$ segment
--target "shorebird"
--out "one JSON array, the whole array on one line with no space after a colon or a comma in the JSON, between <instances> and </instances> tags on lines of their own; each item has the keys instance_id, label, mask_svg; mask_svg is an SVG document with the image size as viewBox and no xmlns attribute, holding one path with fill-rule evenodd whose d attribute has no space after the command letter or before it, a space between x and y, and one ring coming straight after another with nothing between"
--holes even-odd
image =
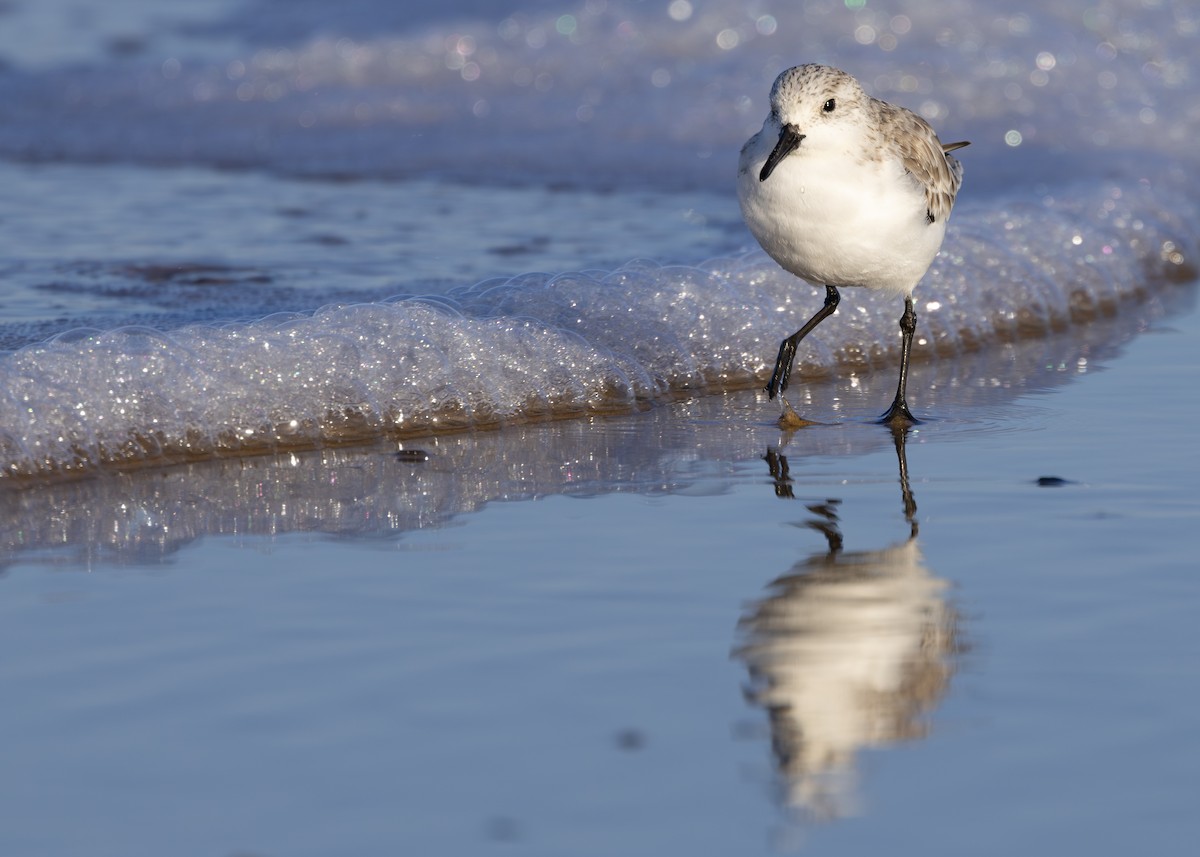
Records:
<instances>
[{"instance_id":1,"label":"shorebird","mask_svg":"<svg viewBox=\"0 0 1200 857\"><path fill-rule=\"evenodd\" d=\"M739 203L747 226L765 251L785 270L826 290L824 305L797 331L783 341L766 391L771 399L786 390L798 343L838 307L841 287L863 287L904 297L904 310L899 322L902 338L900 373L895 400L879 421L894 426L916 424L906 400L907 377L916 319L912 292L939 251L962 178L962 165L948 153L968 145L967 141L942 144L930 124L912 112L871 97L850 74L828 66L810 64L791 68L778 75L770 93L770 112L761 128L741 149L738 180Z\"/></svg>"}]
</instances>

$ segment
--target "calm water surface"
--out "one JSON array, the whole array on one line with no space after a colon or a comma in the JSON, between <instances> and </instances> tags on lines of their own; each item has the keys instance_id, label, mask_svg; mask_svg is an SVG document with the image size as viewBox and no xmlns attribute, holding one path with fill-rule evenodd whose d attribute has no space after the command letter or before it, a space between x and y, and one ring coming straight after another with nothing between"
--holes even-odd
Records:
<instances>
[{"instance_id":1,"label":"calm water surface","mask_svg":"<svg viewBox=\"0 0 1200 857\"><path fill-rule=\"evenodd\" d=\"M1200 319L1187 311L1153 323L1114 359L1067 367L1060 381L971 408L952 384L935 397L939 417L908 436L905 450L915 511L908 516L889 433L865 422L879 397L830 384L812 394L842 398L845 420L782 437L753 393L709 398L628 418L485 433L426 443L429 462L391 464L386 487L360 476L390 450L255 460L221 515L191 516L179 469L125 476L120 489L50 486L7 497L16 514L62 501L48 528L77 535L12 550L1 584L0 845L9 854L276 854L479 853L493 847L529 854L862 852L902 840L929 853L1009 853L1018 848L1174 852L1198 832L1191 806L1200 767L1192 714L1200 694L1196 631L1194 399L1188 395ZM141 499L142 535L134 511L117 527L111 505L120 493ZM459 495L423 512L411 494ZM314 481L287 488L285 472L305 472ZM172 541L171 520L194 530Z\"/></svg>"}]
</instances>

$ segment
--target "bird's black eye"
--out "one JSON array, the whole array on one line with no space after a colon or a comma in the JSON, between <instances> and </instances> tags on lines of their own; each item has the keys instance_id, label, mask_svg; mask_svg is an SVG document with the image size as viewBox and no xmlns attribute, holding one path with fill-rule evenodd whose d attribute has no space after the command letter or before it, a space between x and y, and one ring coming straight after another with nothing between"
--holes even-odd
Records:
<instances>
[{"instance_id":1,"label":"bird's black eye","mask_svg":"<svg viewBox=\"0 0 1200 857\"><path fill-rule=\"evenodd\" d=\"M822 109L824 113L831 113L835 110L836 104L835 99L831 98L824 102Z\"/></svg>"}]
</instances>

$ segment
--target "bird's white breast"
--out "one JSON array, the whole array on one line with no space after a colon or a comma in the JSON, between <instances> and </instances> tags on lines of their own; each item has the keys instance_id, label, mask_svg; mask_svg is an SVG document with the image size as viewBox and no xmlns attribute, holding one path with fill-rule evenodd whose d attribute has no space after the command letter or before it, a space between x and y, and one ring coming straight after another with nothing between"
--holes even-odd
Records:
<instances>
[{"instance_id":1,"label":"bird's white breast","mask_svg":"<svg viewBox=\"0 0 1200 857\"><path fill-rule=\"evenodd\" d=\"M769 255L788 271L817 285L861 286L909 295L935 257L945 235L945 222L929 222L923 188L904 169L899 158L864 157L853 151L845 152L801 146L777 166L764 182L758 175L776 140L778 132L769 124L743 147L738 180L739 200L747 226Z\"/></svg>"}]
</instances>

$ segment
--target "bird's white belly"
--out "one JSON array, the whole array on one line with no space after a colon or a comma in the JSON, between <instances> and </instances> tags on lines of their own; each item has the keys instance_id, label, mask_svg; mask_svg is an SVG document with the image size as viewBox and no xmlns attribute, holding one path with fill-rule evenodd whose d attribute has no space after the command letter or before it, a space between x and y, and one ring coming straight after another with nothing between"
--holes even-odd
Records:
<instances>
[{"instance_id":1,"label":"bird's white belly","mask_svg":"<svg viewBox=\"0 0 1200 857\"><path fill-rule=\"evenodd\" d=\"M897 165L805 158L802 149L779 165L764 183L758 180L759 166L743 171L739 178L739 197L746 224L767 253L788 271L818 285L858 286L909 294L931 264L944 238L945 223L928 223L924 193Z\"/></svg>"}]
</instances>

